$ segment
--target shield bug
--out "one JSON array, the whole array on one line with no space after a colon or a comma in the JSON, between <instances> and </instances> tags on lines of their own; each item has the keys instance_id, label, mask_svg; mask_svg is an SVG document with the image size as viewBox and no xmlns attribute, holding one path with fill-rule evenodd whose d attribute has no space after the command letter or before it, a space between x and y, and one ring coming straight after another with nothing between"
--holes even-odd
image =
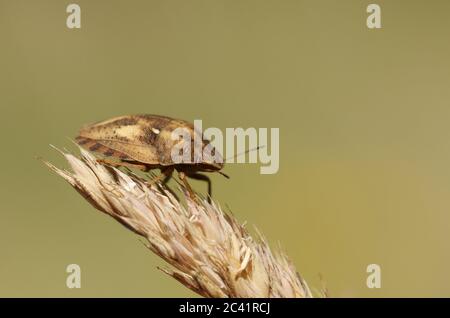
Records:
<instances>
[{"instance_id":1,"label":"shield bug","mask_svg":"<svg viewBox=\"0 0 450 318\"><path fill-rule=\"evenodd\" d=\"M221 155L212 148L215 160L210 157L194 160L194 149L193 140L200 137L202 149L209 145L209 141L203 138L202 132L195 131L194 126L186 121L158 115L131 115L118 117L88 125L81 129L75 141L84 148L90 151L101 154L104 158L97 161L116 167L124 166L141 170L146 172L155 169L160 169L161 174L150 182L162 180L165 184L175 171L193 198L193 192L185 177L206 181L208 186L209 201L211 194L211 182L209 177L199 172L218 172L228 178L229 177L220 171L224 165ZM172 147L184 148L179 143L184 141L173 139L173 131L180 128L191 135L190 156L193 160L187 163L174 162L172 158Z\"/></svg>"}]
</instances>

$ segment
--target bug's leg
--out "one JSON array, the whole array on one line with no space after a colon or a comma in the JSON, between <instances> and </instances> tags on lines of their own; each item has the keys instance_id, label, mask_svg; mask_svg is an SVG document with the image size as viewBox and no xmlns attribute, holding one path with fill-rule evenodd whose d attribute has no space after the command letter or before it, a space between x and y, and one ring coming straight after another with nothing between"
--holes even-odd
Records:
<instances>
[{"instance_id":1,"label":"bug's leg","mask_svg":"<svg viewBox=\"0 0 450 318\"><path fill-rule=\"evenodd\" d=\"M164 185L166 185L172 177L173 173L172 175L173 169L169 174L165 175L165 177L162 181L161 183Z\"/></svg>"},{"instance_id":2,"label":"bug's leg","mask_svg":"<svg viewBox=\"0 0 450 318\"><path fill-rule=\"evenodd\" d=\"M97 162L101 164L105 164L114 167L125 167L137 169L146 171L145 170L147 169L147 166L143 164L138 164L121 161L114 161L102 159L97 159Z\"/></svg>"},{"instance_id":3,"label":"bug's leg","mask_svg":"<svg viewBox=\"0 0 450 318\"><path fill-rule=\"evenodd\" d=\"M172 171L170 173L166 174L165 178L161 181L160 185L160 189L163 191L165 191L165 190L171 193L172 196L178 201L179 201L179 197L178 196L167 184L172 177L173 175L173 168Z\"/></svg>"},{"instance_id":4,"label":"bug's leg","mask_svg":"<svg viewBox=\"0 0 450 318\"><path fill-rule=\"evenodd\" d=\"M208 190L208 194L207 199L208 203L211 203L212 191L212 184L210 179L208 176L198 173L190 173L192 174L187 174L188 177L194 179L203 181L207 182Z\"/></svg>"},{"instance_id":5,"label":"bug's leg","mask_svg":"<svg viewBox=\"0 0 450 318\"><path fill-rule=\"evenodd\" d=\"M153 185L163 180L163 183L167 182L170 178L172 175L174 169L170 167L169 168L163 169L161 170L161 174L160 174L152 179L153 180L148 181L147 184L149 186Z\"/></svg>"},{"instance_id":6,"label":"bug's leg","mask_svg":"<svg viewBox=\"0 0 450 318\"><path fill-rule=\"evenodd\" d=\"M195 193L191 187L187 180L187 177L185 173L181 171L178 171L178 175L180 179L183 183L186 189L188 190L190 198L196 202L199 203L195 194Z\"/></svg>"}]
</instances>

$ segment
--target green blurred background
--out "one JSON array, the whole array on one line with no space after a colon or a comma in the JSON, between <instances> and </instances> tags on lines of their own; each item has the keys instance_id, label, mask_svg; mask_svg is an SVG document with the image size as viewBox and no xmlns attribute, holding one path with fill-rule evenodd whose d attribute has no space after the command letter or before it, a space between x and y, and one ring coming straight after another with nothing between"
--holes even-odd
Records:
<instances>
[{"instance_id":1,"label":"green blurred background","mask_svg":"<svg viewBox=\"0 0 450 318\"><path fill-rule=\"evenodd\" d=\"M66 166L61 157L48 144L75 149L67 137L73 137L83 124L123 114L154 113L190 120L203 119L204 127L280 127L280 173L273 175L259 175L259 165L228 165L225 170L232 179L212 175L216 199L229 206L240 220L256 225L275 246L279 241L311 286L321 288L321 274L332 296L378 297L383 296L450 296L450 252L448 246L450 223L450 88L449 1L376 1L382 8L382 30L369 30L366 26L366 7L372 1L279 1L245 0L73 1L82 7L82 29L73 31L66 27L68 1L44 1L0 0L0 85L1 129L0 296L54 296L69 297L94 296L179 297L195 295L155 268L165 264L147 250L135 235L96 210L34 157L41 156L58 165ZM82 270L82 289L68 289L65 284L67 264L78 263ZM366 288L366 265L373 263L382 265L382 289ZM193 182L201 192L205 185Z\"/></svg>"}]
</instances>

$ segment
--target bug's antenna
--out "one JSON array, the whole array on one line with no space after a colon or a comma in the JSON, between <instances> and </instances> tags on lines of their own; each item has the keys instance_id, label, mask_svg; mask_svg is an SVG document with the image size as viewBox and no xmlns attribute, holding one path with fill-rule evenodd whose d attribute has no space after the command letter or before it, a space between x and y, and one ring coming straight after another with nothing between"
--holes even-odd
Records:
<instances>
[{"instance_id":1,"label":"bug's antenna","mask_svg":"<svg viewBox=\"0 0 450 318\"><path fill-rule=\"evenodd\" d=\"M226 158L224 162L226 163L228 160L236 158L242 155L244 155L252 151L256 151L265 147L264 145L262 146L258 146L254 148L250 149L247 150L236 154L230 157Z\"/></svg>"}]
</instances>

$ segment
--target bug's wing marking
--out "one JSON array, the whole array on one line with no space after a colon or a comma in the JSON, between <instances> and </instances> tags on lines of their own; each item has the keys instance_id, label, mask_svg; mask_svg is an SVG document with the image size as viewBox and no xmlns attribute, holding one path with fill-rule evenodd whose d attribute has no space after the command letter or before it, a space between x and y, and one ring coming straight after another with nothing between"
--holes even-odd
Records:
<instances>
[{"instance_id":1,"label":"bug's wing marking","mask_svg":"<svg viewBox=\"0 0 450 318\"><path fill-rule=\"evenodd\" d=\"M113 149L103 144L96 140L91 139L79 136L75 138L75 140L78 144L87 150L94 152L99 153L106 157L113 157L118 158L123 160L127 160L132 159L123 153Z\"/></svg>"},{"instance_id":2,"label":"bug's wing marking","mask_svg":"<svg viewBox=\"0 0 450 318\"><path fill-rule=\"evenodd\" d=\"M148 145L144 145L126 141L103 139L105 140L96 140L100 143L114 150L125 154L132 159L136 161L148 164L159 164L163 165L165 164L159 161L158 154L155 147Z\"/></svg>"}]
</instances>

